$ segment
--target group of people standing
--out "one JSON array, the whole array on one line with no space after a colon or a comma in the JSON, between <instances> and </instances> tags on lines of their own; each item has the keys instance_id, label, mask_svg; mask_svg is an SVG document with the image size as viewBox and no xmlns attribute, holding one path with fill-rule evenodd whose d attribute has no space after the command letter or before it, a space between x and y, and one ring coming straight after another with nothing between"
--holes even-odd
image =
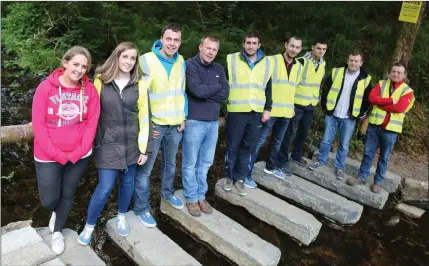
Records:
<instances>
[{"instance_id":1,"label":"group of people standing","mask_svg":"<svg viewBox=\"0 0 429 266\"><path fill-rule=\"evenodd\" d=\"M161 151L161 198L175 208L182 209L185 205L192 216L212 213L212 208L204 197L208 189L207 173L214 160L219 128L218 119L222 101L228 100L226 123L227 149L225 157L225 181L222 187L229 192L234 187L240 195L246 195L248 190L257 186L250 176L260 149L271 132L272 136L264 172L283 179L291 175L290 160L314 170L325 163L337 130L341 136L335 163L335 176L340 179L344 178L344 166L351 137L357 121L367 116L372 104L363 161L358 176L347 181L351 185L364 183L368 176L375 152L380 146L380 152L373 192L380 192L391 149L402 126L405 115L414 103L413 91L404 81L406 77L406 67L399 63L393 66L388 79L382 80L372 89L371 78L362 67L363 57L359 51L350 53L346 64L332 70L332 74L324 79L327 68L324 57L328 42L316 39L304 57L296 58L302 49L302 40L294 35L285 42L285 52L268 57L261 49L261 41L257 31L244 35L241 52L227 55L227 76L222 66L214 61L219 50L220 42L213 34L201 38L198 55L186 60L178 53L182 38L182 31L177 24L169 24L162 30L160 38L153 44L152 51L139 56L139 51L133 43L125 42L119 44L104 64L96 69L93 83L89 82L86 75L91 65L91 55L84 47L74 46L64 55L60 67L38 86L33 100L32 123L34 134L34 154L39 193L42 205L53 212L48 226L52 232L52 250L57 254L64 252L64 239L61 233L73 205L76 189L93 152L99 181L89 203L86 225L78 237L79 244L88 245L98 219L114 186L117 175L119 180L118 213L116 219L116 230L122 237L131 233L126 214L133 198L133 212L146 227L156 227L149 202L149 189L152 170L159 151ZM320 100L325 113L325 130L318 161L310 165L302 156L302 149L312 124L314 109ZM185 202L174 196L174 179L176 170L176 157L180 142L182 146L182 180ZM293 148L289 158L291 144Z\"/></svg>"}]
</instances>

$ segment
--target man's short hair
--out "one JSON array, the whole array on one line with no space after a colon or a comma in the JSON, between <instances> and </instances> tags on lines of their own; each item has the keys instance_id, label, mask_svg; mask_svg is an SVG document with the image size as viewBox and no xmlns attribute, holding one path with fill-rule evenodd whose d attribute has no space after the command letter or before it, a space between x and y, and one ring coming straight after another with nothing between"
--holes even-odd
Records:
<instances>
[{"instance_id":1,"label":"man's short hair","mask_svg":"<svg viewBox=\"0 0 429 266\"><path fill-rule=\"evenodd\" d=\"M325 40L327 39L318 38L316 39L314 39L312 43L313 46L317 45L319 42L319 44L323 44L328 45L327 41Z\"/></svg>"},{"instance_id":2,"label":"man's short hair","mask_svg":"<svg viewBox=\"0 0 429 266\"><path fill-rule=\"evenodd\" d=\"M356 49L354 50L353 51L349 53L349 57L350 55L353 56L358 56L358 55L360 56L362 61L363 61L363 54L360 50Z\"/></svg>"},{"instance_id":3,"label":"man's short hair","mask_svg":"<svg viewBox=\"0 0 429 266\"><path fill-rule=\"evenodd\" d=\"M207 39L208 39L213 42L217 42L219 46L220 42L217 36L213 34L208 34L206 35L205 35L201 38L200 43L200 44L204 44L202 43Z\"/></svg>"},{"instance_id":4,"label":"man's short hair","mask_svg":"<svg viewBox=\"0 0 429 266\"><path fill-rule=\"evenodd\" d=\"M290 39L294 39L298 41L299 41L303 42L302 41L301 37L299 37L295 35L294 35L292 36L291 36L287 38L286 43L288 43L292 40Z\"/></svg>"},{"instance_id":5,"label":"man's short hair","mask_svg":"<svg viewBox=\"0 0 429 266\"><path fill-rule=\"evenodd\" d=\"M167 30L172 30L174 32L181 32L181 29L179 25L174 23L171 23L167 25L162 29L161 36L162 37Z\"/></svg>"},{"instance_id":6,"label":"man's short hair","mask_svg":"<svg viewBox=\"0 0 429 266\"><path fill-rule=\"evenodd\" d=\"M245 43L246 39L249 38L257 38L259 43L261 43L261 41L260 36L258 31L251 31L249 32L245 35L243 39L243 43Z\"/></svg>"},{"instance_id":7,"label":"man's short hair","mask_svg":"<svg viewBox=\"0 0 429 266\"><path fill-rule=\"evenodd\" d=\"M397 62L393 64L392 68L395 67L403 67L405 72L404 71L405 75L408 71L408 70L405 64L401 62Z\"/></svg>"}]
</instances>

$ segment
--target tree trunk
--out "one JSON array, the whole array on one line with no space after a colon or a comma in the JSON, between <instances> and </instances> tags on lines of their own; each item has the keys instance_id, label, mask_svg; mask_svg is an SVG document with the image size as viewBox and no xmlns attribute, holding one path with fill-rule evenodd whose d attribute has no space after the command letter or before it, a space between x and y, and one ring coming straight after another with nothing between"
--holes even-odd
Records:
<instances>
[{"instance_id":1,"label":"tree trunk","mask_svg":"<svg viewBox=\"0 0 429 266\"><path fill-rule=\"evenodd\" d=\"M30 140L34 138L34 135L32 129L31 123L28 124L7 126L1 127L1 143L14 143L22 141L26 141Z\"/></svg>"},{"instance_id":2,"label":"tree trunk","mask_svg":"<svg viewBox=\"0 0 429 266\"><path fill-rule=\"evenodd\" d=\"M396 48L393 55L392 60L392 65L397 62L402 62L407 66L411 58L414 44L418 31L420 25L422 21L423 16L425 16L425 11L426 3L427 2L423 1L419 16L416 24L407 22L399 22L401 23L399 35L396 44Z\"/></svg>"}]
</instances>

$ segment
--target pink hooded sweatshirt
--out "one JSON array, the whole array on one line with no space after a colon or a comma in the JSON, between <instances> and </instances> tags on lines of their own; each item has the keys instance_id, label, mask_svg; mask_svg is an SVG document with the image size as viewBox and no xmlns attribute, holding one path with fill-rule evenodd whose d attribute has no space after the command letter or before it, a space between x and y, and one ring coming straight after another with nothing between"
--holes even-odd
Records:
<instances>
[{"instance_id":1,"label":"pink hooded sweatshirt","mask_svg":"<svg viewBox=\"0 0 429 266\"><path fill-rule=\"evenodd\" d=\"M64 69L60 68L52 72L47 79L40 83L36 90L33 100L32 109L32 126L34 134L34 157L42 161L55 161L63 165L70 161L74 164L78 161L92 149L94 139L100 113L100 102L98 93L94 85L89 82L86 74L83 78L84 88L84 94L83 101L80 100L81 96L81 86L80 82L75 88L68 88L59 83L59 77L64 73Z\"/></svg>"}]
</instances>

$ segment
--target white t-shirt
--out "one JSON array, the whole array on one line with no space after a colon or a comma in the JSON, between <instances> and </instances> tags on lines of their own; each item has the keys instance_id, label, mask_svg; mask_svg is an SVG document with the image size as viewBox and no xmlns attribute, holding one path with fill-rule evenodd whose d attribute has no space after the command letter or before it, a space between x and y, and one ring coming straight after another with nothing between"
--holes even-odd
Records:
<instances>
[{"instance_id":1,"label":"white t-shirt","mask_svg":"<svg viewBox=\"0 0 429 266\"><path fill-rule=\"evenodd\" d=\"M128 83L130 79L128 78L126 79L115 79L114 81L118 87L120 91L121 94L122 92L122 91Z\"/></svg>"}]
</instances>

